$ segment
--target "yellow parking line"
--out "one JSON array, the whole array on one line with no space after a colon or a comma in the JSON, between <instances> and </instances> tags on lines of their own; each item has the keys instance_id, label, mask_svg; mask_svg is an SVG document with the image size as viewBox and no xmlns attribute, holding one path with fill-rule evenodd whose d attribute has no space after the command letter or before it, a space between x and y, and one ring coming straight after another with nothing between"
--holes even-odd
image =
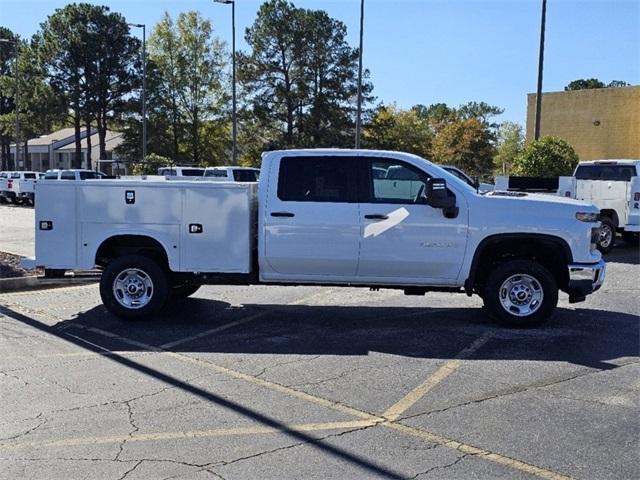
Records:
<instances>
[{"instance_id":1,"label":"yellow parking line","mask_svg":"<svg viewBox=\"0 0 640 480\"><path fill-rule=\"evenodd\" d=\"M53 448L107 444L116 444L127 440L127 443L136 442L163 441L182 439L265 434L292 431L303 432L360 428L374 425L375 422L364 420L354 420L319 423L312 423L285 425L281 429L270 427L236 427L224 429L213 429L193 431L159 432L140 434L97 437L79 437L48 441L40 441L9 443L0 443L0 450L13 450L38 447L43 448Z\"/></svg>"},{"instance_id":2,"label":"yellow parking line","mask_svg":"<svg viewBox=\"0 0 640 480\"><path fill-rule=\"evenodd\" d=\"M401 414L407 410L423 397L428 392L459 368L462 359L467 358L484 345L492 337L492 332L486 332L466 348L457 354L455 358L447 362L439 368L421 384L416 387L384 412L382 416L390 421L394 421L399 418Z\"/></svg>"},{"instance_id":3,"label":"yellow parking line","mask_svg":"<svg viewBox=\"0 0 640 480\"><path fill-rule=\"evenodd\" d=\"M95 333L107 333L109 337L155 352L222 373L235 378L298 398L339 412L348 414L361 419L352 421L293 425L284 427L293 430L306 427L306 431L347 428L357 428L377 425L386 427L405 434L470 455L547 480L572 480L570 477L503 455L457 441L419 428L408 426L386 418L352 407L247 374L203 360L174 352L169 352L98 329L92 328ZM97 437L85 439L70 439L41 443L0 444L0 449L19 448L23 446L69 446L75 443L82 445L91 440L95 443L114 443L139 437L139 441L147 441L179 438L250 434L271 433L287 430L279 430L268 427L241 427L229 429L194 432L171 432L111 437ZM441 381L458 368L460 360L466 358L475 352L491 338L492 332L487 332L458 354L455 358L440 368L444 371L435 378ZM401 407L409 408L420 398L421 386L427 384L426 392L432 387L428 387L430 379L428 379L385 412L394 415L398 412L402 413ZM298 302L305 301L320 294L315 294Z\"/></svg>"},{"instance_id":4,"label":"yellow parking line","mask_svg":"<svg viewBox=\"0 0 640 480\"><path fill-rule=\"evenodd\" d=\"M459 451L465 454L475 456L479 458L541 478L548 480L572 480L572 477L568 476L546 469L503 455L457 441L428 431L398 423L385 423L384 426L424 440L430 443L439 445Z\"/></svg>"}]
</instances>

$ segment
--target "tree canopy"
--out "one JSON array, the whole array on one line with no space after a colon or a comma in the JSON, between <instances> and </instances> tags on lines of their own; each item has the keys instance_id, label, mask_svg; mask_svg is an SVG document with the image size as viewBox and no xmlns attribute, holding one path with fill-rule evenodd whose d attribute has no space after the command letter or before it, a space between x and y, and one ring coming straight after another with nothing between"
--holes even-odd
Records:
<instances>
[{"instance_id":1,"label":"tree canopy","mask_svg":"<svg viewBox=\"0 0 640 480\"><path fill-rule=\"evenodd\" d=\"M522 152L515 158L512 171L514 175L529 176L554 177L572 174L579 160L578 156L572 146L567 142L559 137L549 136L544 136L538 140L532 141L526 145Z\"/></svg>"}]
</instances>

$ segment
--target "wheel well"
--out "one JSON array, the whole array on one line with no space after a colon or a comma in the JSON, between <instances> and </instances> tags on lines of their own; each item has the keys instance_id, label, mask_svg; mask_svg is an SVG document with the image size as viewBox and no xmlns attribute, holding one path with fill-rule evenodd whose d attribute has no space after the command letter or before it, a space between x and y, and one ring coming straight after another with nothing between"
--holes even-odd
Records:
<instances>
[{"instance_id":1,"label":"wheel well","mask_svg":"<svg viewBox=\"0 0 640 480\"><path fill-rule=\"evenodd\" d=\"M605 209L600 212L601 217L606 217L610 218L613 222L615 227L616 229L619 225L619 221L618 216L616 211L611 209Z\"/></svg>"},{"instance_id":2,"label":"wheel well","mask_svg":"<svg viewBox=\"0 0 640 480\"><path fill-rule=\"evenodd\" d=\"M477 292L481 291L489 275L497 265L511 259L520 258L531 259L545 266L555 277L559 287L563 290L568 284L568 271L567 266L572 260L571 252L566 242L559 238L542 236L509 236L501 238L501 237L486 240L481 243L476 251L469 276L465 288Z\"/></svg>"},{"instance_id":3,"label":"wheel well","mask_svg":"<svg viewBox=\"0 0 640 480\"><path fill-rule=\"evenodd\" d=\"M96 265L100 266L104 266L113 259L120 256L131 254L142 254L155 260L163 267L168 267L168 256L163 246L156 240L150 237L142 235L118 235L109 238L102 243L97 251L95 261Z\"/></svg>"}]
</instances>

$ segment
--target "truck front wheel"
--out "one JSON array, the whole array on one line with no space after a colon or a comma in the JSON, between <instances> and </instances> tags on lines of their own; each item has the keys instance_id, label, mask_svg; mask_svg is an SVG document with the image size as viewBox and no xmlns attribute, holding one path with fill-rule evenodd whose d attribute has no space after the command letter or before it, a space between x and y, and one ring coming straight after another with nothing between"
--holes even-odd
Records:
<instances>
[{"instance_id":1,"label":"truck front wheel","mask_svg":"<svg viewBox=\"0 0 640 480\"><path fill-rule=\"evenodd\" d=\"M616 231L614 222L608 217L601 217L601 225L598 239L597 244L597 248L603 253L607 253L611 251L615 243Z\"/></svg>"},{"instance_id":2,"label":"truck front wheel","mask_svg":"<svg viewBox=\"0 0 640 480\"><path fill-rule=\"evenodd\" d=\"M519 259L513 259L499 265L488 277L483 296L484 304L491 317L504 324L511 327L530 327L540 325L550 318L557 305L558 297L558 286L555 278L547 268L531 260Z\"/></svg>"},{"instance_id":3,"label":"truck front wheel","mask_svg":"<svg viewBox=\"0 0 640 480\"><path fill-rule=\"evenodd\" d=\"M140 319L158 313L166 303L168 296L168 283L166 274L156 261L143 255L127 255L115 259L108 263L102 275L100 283L100 294L104 305L111 313L123 319Z\"/></svg>"}]
</instances>

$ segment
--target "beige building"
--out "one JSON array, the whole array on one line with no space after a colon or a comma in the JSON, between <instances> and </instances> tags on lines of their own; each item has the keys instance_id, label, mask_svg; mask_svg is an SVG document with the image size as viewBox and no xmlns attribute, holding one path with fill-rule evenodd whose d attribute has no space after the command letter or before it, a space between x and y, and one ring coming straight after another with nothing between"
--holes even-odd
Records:
<instances>
[{"instance_id":1,"label":"beige building","mask_svg":"<svg viewBox=\"0 0 640 480\"><path fill-rule=\"evenodd\" d=\"M592 89L563 92L542 93L541 119L540 134L557 136L563 138L573 146L581 160L624 158L640 159L640 86ZM526 141L534 138L536 94L528 94Z\"/></svg>"},{"instance_id":2,"label":"beige building","mask_svg":"<svg viewBox=\"0 0 640 480\"><path fill-rule=\"evenodd\" d=\"M75 128L66 128L47 135L28 140L28 161L25 165L24 158L24 148L21 148L20 157L20 164L16 169L23 169L29 164L34 171L45 171L49 169L67 169L72 168L72 161L75 156ZM122 134L117 132L106 131L105 144L106 158L101 160L112 160L117 159L117 155L113 152L114 148L123 141ZM92 128L91 141L91 150L92 168L99 159L99 137L96 130ZM81 129L81 160L82 168L87 168L87 129ZM15 144L10 145L11 159L15 159Z\"/></svg>"}]
</instances>

